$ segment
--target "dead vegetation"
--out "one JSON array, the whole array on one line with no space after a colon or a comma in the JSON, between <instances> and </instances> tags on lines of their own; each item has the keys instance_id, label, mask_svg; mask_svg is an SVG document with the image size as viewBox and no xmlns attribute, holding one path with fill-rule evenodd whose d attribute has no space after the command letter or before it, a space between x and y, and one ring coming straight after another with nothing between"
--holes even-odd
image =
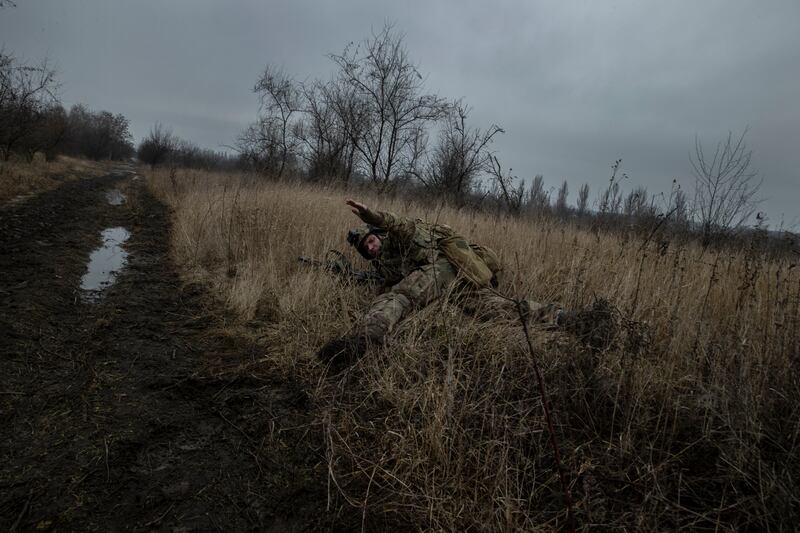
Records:
<instances>
[{"instance_id":1,"label":"dead vegetation","mask_svg":"<svg viewBox=\"0 0 800 533\"><path fill-rule=\"evenodd\" d=\"M100 176L108 172L110 167L108 163L87 160L60 155L53 161L47 161L40 153L29 162L19 158L12 158L8 161L0 162L0 205L4 204L18 196L24 196L56 188L62 181L84 177Z\"/></svg>"},{"instance_id":2,"label":"dead vegetation","mask_svg":"<svg viewBox=\"0 0 800 533\"><path fill-rule=\"evenodd\" d=\"M509 269L500 290L577 308L604 297L630 326L613 347L598 354L560 332L533 330L534 349L547 386L578 528L761 530L793 530L800 510L798 498L800 407L797 358L800 353L800 273L790 260L768 260L755 246L736 252L706 249L690 244L578 230L552 221L537 222L448 208L424 209L408 200L364 195L365 203L411 216L449 223L473 241L496 248ZM437 302L401 323L385 348L376 350L345 374L331 377L313 355L325 341L348 330L372 299L369 289L345 285L323 272L304 269L296 260L301 255L321 257L329 248L344 248L344 233L357 222L343 205L344 193L338 189L259 180L246 176L157 170L147 175L150 186L174 211L173 254L188 276L205 284L241 319L234 327L255 339L264 351L247 369L277 368L306 384L322 417L331 491L338 491L365 516L388 515L427 530L548 530L565 527L566 516L534 371L520 327L517 323L477 322L445 302Z\"/></svg>"}]
</instances>

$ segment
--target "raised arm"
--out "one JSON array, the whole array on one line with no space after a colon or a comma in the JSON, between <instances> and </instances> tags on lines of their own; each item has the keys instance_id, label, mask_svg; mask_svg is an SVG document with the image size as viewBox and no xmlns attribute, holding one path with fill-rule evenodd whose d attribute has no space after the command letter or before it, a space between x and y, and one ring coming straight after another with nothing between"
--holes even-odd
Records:
<instances>
[{"instance_id":1,"label":"raised arm","mask_svg":"<svg viewBox=\"0 0 800 533\"><path fill-rule=\"evenodd\" d=\"M413 239L415 231L415 224L413 220L399 217L389 212L371 210L364 204L351 199L347 199L346 203L357 216L365 223L384 229L388 234L405 241L409 241Z\"/></svg>"}]
</instances>

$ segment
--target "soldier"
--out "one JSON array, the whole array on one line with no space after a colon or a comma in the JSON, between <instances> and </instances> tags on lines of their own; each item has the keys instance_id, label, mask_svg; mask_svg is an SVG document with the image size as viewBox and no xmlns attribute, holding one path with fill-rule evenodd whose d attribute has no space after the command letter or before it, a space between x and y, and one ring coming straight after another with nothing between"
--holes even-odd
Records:
<instances>
[{"instance_id":1,"label":"soldier","mask_svg":"<svg viewBox=\"0 0 800 533\"><path fill-rule=\"evenodd\" d=\"M500 266L497 256L488 248L468 243L448 226L397 217L391 213L370 210L365 204L349 199L345 202L366 225L350 230L346 239L384 278L389 289L375 298L366 314L348 335L331 340L317 354L323 361L335 361L336 365L353 362L365 353L368 345L381 343L394 326L412 310L423 307L441 296L448 296L466 310L484 318L520 316L517 303L498 294L491 288L496 287ZM555 322L560 312L558 306L526 300L520 303L523 316L542 322Z\"/></svg>"}]
</instances>

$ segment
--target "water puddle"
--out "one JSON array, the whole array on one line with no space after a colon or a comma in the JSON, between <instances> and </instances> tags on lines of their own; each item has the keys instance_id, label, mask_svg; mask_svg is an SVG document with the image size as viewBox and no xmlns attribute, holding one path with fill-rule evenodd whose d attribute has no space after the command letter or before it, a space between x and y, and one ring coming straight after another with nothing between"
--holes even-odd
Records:
<instances>
[{"instance_id":1,"label":"water puddle","mask_svg":"<svg viewBox=\"0 0 800 533\"><path fill-rule=\"evenodd\" d=\"M105 193L106 198L109 204L115 206L122 205L126 200L126 195L116 188Z\"/></svg>"},{"instance_id":2,"label":"water puddle","mask_svg":"<svg viewBox=\"0 0 800 533\"><path fill-rule=\"evenodd\" d=\"M24 203L31 198L35 196L35 193L26 193L24 194L20 194L8 201L8 205L19 205Z\"/></svg>"},{"instance_id":3,"label":"water puddle","mask_svg":"<svg viewBox=\"0 0 800 533\"><path fill-rule=\"evenodd\" d=\"M83 299L87 301L96 301L100 298L102 291L114 283L117 274L126 263L128 253L122 248L122 244L130 237L130 233L123 227L106 228L101 234L103 245L91 253L88 268L81 281L81 288L84 292Z\"/></svg>"}]
</instances>

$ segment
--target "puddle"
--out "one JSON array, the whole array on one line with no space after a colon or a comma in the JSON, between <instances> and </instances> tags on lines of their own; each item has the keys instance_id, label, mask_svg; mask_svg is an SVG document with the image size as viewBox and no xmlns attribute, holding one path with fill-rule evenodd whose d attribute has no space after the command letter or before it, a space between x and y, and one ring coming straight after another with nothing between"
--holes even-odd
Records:
<instances>
[{"instance_id":1,"label":"puddle","mask_svg":"<svg viewBox=\"0 0 800 533\"><path fill-rule=\"evenodd\" d=\"M87 301L98 301L103 290L113 284L117 274L125 264L128 253L120 247L131 235L123 226L104 229L101 234L103 241L103 245L91 253L88 268L81 281L81 288L84 292L83 299Z\"/></svg>"},{"instance_id":2,"label":"puddle","mask_svg":"<svg viewBox=\"0 0 800 533\"><path fill-rule=\"evenodd\" d=\"M24 203L31 198L36 195L33 193L27 193L23 194L20 194L14 197L7 202L7 205L18 205Z\"/></svg>"},{"instance_id":3,"label":"puddle","mask_svg":"<svg viewBox=\"0 0 800 533\"><path fill-rule=\"evenodd\" d=\"M105 193L106 198L109 204L115 206L122 205L126 200L126 195L116 188Z\"/></svg>"}]
</instances>

